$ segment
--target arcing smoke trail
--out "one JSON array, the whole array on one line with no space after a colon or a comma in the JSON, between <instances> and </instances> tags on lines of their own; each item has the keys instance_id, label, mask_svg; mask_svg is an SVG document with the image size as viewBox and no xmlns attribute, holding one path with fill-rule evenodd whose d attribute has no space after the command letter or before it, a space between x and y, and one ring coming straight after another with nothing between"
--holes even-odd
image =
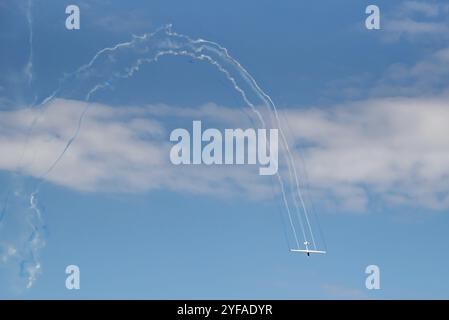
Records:
<instances>
[{"instance_id":1,"label":"arcing smoke trail","mask_svg":"<svg viewBox=\"0 0 449 320\"><path fill-rule=\"evenodd\" d=\"M63 77L60 81L58 89L36 106L41 111L31 124L30 135L38 117L42 115L45 110L43 106L56 97L65 97L79 99L89 102L95 93L103 89L110 87L117 81L131 77L139 70L141 65L156 62L163 56L186 56L209 63L214 66L222 73L240 95L245 103L254 112L264 129L269 125L278 129L281 134L281 142L285 152L283 153L288 174L288 184L283 177L284 174L278 171L277 175L283 202L294 238L295 246L300 247L297 231L295 225L299 222L304 241L311 239L316 249L315 240L300 185L292 154L281 126L276 106L270 97L260 87L251 75L228 53L227 49L214 42L201 39L192 39L187 36L173 32L170 25L158 29L152 33L141 36L133 36L133 40L102 49L85 65L80 67L74 72ZM75 141L82 127L83 120L87 113L89 105L86 106L78 120L77 128L58 156L41 177L30 199L30 207L34 213L34 217L43 227L41 213L37 206L37 195L41 186L47 177L63 158ZM38 262L32 267L27 270L29 287L33 282L40 267ZM40 248L44 243L38 236L41 230L36 229L36 234L30 240L31 248ZM265 106L266 111L262 112L259 106ZM296 213L296 220L293 216L292 207ZM37 252L31 249L34 258Z\"/></svg>"},{"instance_id":2,"label":"arcing smoke trail","mask_svg":"<svg viewBox=\"0 0 449 320\"><path fill-rule=\"evenodd\" d=\"M184 35L173 32L170 24L152 33L141 36L134 36L131 41L120 43L112 47L102 49L91 59L89 63L81 67L62 82L58 94L70 93L75 91L86 101L90 101L92 96L99 90L109 87L116 81L132 77L142 64L156 62L163 56L169 55L178 56L188 56L195 59L205 61L216 67L231 83L233 87L242 97L244 101L256 115L262 126L266 128L267 122L280 131L290 184L285 183L281 173L277 173L283 200L294 236L296 245L300 246L290 209L294 207L303 235L304 241L311 240L314 247L316 248L315 240L308 213L303 197L293 157L282 128L277 109L270 96L265 93L246 69L241 66L239 62L229 55L227 49L214 42L201 39L194 40ZM69 140L60 154L41 178L44 179L60 161L76 139L87 111L87 106L79 119L76 131ZM268 112L269 117L265 117L259 109L259 106L265 106ZM68 87L65 82L70 83Z\"/></svg>"}]
</instances>

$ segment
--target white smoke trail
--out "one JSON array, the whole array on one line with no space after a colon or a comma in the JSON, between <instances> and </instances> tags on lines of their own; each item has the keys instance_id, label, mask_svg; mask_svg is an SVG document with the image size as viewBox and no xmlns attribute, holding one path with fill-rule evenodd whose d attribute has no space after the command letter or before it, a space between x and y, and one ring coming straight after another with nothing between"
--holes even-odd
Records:
<instances>
[{"instance_id":1,"label":"white smoke trail","mask_svg":"<svg viewBox=\"0 0 449 320\"><path fill-rule=\"evenodd\" d=\"M29 138L38 119L46 110L45 105L54 98L61 97L79 98L89 102L98 91L110 87L117 81L130 78L140 69L141 65L156 62L163 56L187 56L194 59L204 61L217 68L226 78L240 95L247 106L253 111L264 129L268 126L276 127L281 134L281 138L288 175L288 183L284 182L283 174L279 170L277 175L283 203L286 210L296 247L301 247L295 225L299 223L303 238L306 243L310 238L316 250L316 244L300 185L292 154L283 131L276 106L270 97L260 87L254 79L243 66L228 53L227 49L216 43L202 39L192 39L187 36L173 32L170 24L148 34L141 36L133 36L132 40L99 50L88 63L82 66L72 73L64 76L59 82L58 88L34 108L40 109L28 132ZM38 259L38 251L46 244L43 236L45 229L41 212L37 205L37 195L46 178L63 158L77 138L82 126L83 120L87 113L89 106L88 104L78 119L78 123L75 131L65 145L63 149L40 178L36 187L29 198L31 212L30 219L33 231L28 242L30 254L28 260L24 260L23 270L27 277L28 281L27 287L31 287L42 267ZM268 112L261 112L258 106L265 106ZM293 218L292 209L296 212L296 219ZM28 141L25 147L27 149Z\"/></svg>"},{"instance_id":2,"label":"white smoke trail","mask_svg":"<svg viewBox=\"0 0 449 320\"><path fill-rule=\"evenodd\" d=\"M26 13L26 19L27 19L29 38L28 36L29 53L27 62L25 66L25 73L27 80L29 86L32 83L33 79L33 62L34 58L33 43L34 39L33 26L32 5L32 0L28 0L27 4Z\"/></svg>"},{"instance_id":3,"label":"white smoke trail","mask_svg":"<svg viewBox=\"0 0 449 320\"><path fill-rule=\"evenodd\" d=\"M15 191L7 195L8 199L5 202L2 209L3 213L0 222L2 238L0 242L0 263L5 265L9 263L17 263L19 276L25 279L25 288L31 288L41 271L40 254L41 249L45 246L45 232L46 228L42 218L42 214L37 201L37 194L33 193L28 197L25 192Z\"/></svg>"},{"instance_id":4,"label":"white smoke trail","mask_svg":"<svg viewBox=\"0 0 449 320\"><path fill-rule=\"evenodd\" d=\"M27 279L26 284L26 288L31 288L41 270L41 264L39 261L39 252L45 245L45 227L40 209L37 202L37 192L32 192L28 198L28 206L22 200L24 194L10 187L2 204L0 215L0 227L6 223L5 227L9 227L8 224L17 219L22 219L25 223L19 233L16 237L25 237L25 240L11 240L8 242L0 241L0 263L5 263L11 260L18 261L20 268L20 274ZM33 0L27 0L24 8L28 31L28 55L26 63L23 70L28 89L32 86L34 78L34 41ZM32 130L38 118L37 116L30 127L18 166L20 171L22 160L28 145L28 141ZM45 105L52 97L43 102ZM6 217L8 221L5 222Z\"/></svg>"},{"instance_id":5,"label":"white smoke trail","mask_svg":"<svg viewBox=\"0 0 449 320\"><path fill-rule=\"evenodd\" d=\"M112 47L102 49L84 66L71 75L71 83L78 81L87 93L84 98L87 102L99 90L109 87L115 81L132 77L140 68L141 64L157 62L160 57L168 55L179 56L188 56L195 59L205 61L213 65L224 74L249 107L253 110L263 127L266 127L267 120L258 109L257 105L265 105L270 113L274 118L274 125L281 134L281 141L285 151L285 155L289 177L291 181L290 192L286 191L282 175L278 172L278 178L285 207L289 216L290 223L294 234L296 244L299 248L299 243L291 214L290 207L294 207L299 221L305 243L309 238L316 249L316 244L306 205L301 192L301 188L292 153L285 137L279 118L277 109L273 101L260 87L251 75L241 66L239 62L230 56L227 49L213 42L202 39L193 40L187 36L180 34L171 31L171 24L152 33L141 36L134 36L131 41L120 43ZM76 131L55 161L41 178L45 178L49 174L62 158L76 139L82 124L83 119L87 111L87 106L79 120ZM132 64L121 71L116 71L117 62L122 60L133 60ZM90 89L86 88L85 82L93 77L96 81ZM292 205L289 205L289 193L293 200ZM113 54L115 59L105 59ZM143 59L140 55L147 55ZM96 78L97 73L102 75ZM249 92L253 97L247 96Z\"/></svg>"},{"instance_id":6,"label":"white smoke trail","mask_svg":"<svg viewBox=\"0 0 449 320\"><path fill-rule=\"evenodd\" d=\"M32 233L28 240L31 259L27 261L27 265L24 265L25 271L28 278L27 284L27 288L31 288L41 270L41 265L39 261L39 250L45 246L45 241L43 237L44 232L43 228L45 227L43 221L41 211L38 206L37 199L37 192L32 192L30 199L30 207L31 213L29 217L29 221L30 225L33 229Z\"/></svg>"}]
</instances>

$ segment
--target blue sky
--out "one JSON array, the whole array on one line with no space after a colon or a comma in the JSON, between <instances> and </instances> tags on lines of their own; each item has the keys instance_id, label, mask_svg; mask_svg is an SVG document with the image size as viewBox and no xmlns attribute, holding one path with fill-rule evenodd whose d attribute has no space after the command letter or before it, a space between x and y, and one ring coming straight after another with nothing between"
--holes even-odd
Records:
<instances>
[{"instance_id":1,"label":"blue sky","mask_svg":"<svg viewBox=\"0 0 449 320\"><path fill-rule=\"evenodd\" d=\"M331 298L448 298L449 157L448 100L449 85L448 6L444 1L352 1L281 1L228 1L224 3L196 1L77 1L81 11L81 30L69 31L64 28L65 7L73 1L0 2L0 198L5 213L0 222L0 298L46 298L249 298L285 299ZM308 178L304 189L320 221L328 255L309 257L291 253L291 230L285 226L285 213L274 179L260 178L250 167L175 168L167 164L169 131L178 126L186 127L199 118L209 127L252 126L246 105L221 73L207 63L186 57L163 57L157 63L144 65L128 79L115 80L112 87L95 94L77 139L50 174L45 176L36 198L42 219L30 221L39 228L37 238L27 222L35 218L28 202L43 173L57 157L75 130L84 107L85 87L104 77L99 72L121 72L138 54L132 50L99 59L88 78L63 82L61 91L47 105L36 105L55 90L64 76L89 62L101 49L132 40L134 35L149 33L170 22L176 32L217 42L245 67L277 105L302 179ZM65 289L65 266L76 263L81 268L81 290ZM381 290L366 290L364 269L373 263L381 269ZM381 11L381 30L365 30L366 5L377 4ZM30 288L26 288L32 264L41 266ZM28 138L28 127L40 111L44 111ZM31 62L31 78L25 67Z\"/></svg>"}]
</instances>

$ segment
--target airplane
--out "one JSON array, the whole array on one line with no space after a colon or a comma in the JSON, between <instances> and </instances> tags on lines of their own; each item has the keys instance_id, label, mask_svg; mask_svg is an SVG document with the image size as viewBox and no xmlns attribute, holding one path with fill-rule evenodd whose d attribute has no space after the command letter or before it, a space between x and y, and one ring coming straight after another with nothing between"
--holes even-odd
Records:
<instances>
[{"instance_id":1,"label":"airplane","mask_svg":"<svg viewBox=\"0 0 449 320\"><path fill-rule=\"evenodd\" d=\"M308 257L311 254L326 254L326 251L316 250L310 250L308 246L309 246L310 242L306 241L305 240L304 244L306 248L307 249L290 249L291 252L299 252L306 253Z\"/></svg>"}]
</instances>

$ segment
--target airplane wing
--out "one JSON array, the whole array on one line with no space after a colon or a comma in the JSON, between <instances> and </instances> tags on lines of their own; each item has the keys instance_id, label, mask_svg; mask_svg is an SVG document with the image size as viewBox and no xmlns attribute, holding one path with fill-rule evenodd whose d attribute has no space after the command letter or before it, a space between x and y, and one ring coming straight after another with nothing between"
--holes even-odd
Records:
<instances>
[{"instance_id":1,"label":"airplane wing","mask_svg":"<svg viewBox=\"0 0 449 320\"><path fill-rule=\"evenodd\" d=\"M300 252L310 254L326 254L326 251L316 250L300 249L290 249L291 252Z\"/></svg>"}]
</instances>

